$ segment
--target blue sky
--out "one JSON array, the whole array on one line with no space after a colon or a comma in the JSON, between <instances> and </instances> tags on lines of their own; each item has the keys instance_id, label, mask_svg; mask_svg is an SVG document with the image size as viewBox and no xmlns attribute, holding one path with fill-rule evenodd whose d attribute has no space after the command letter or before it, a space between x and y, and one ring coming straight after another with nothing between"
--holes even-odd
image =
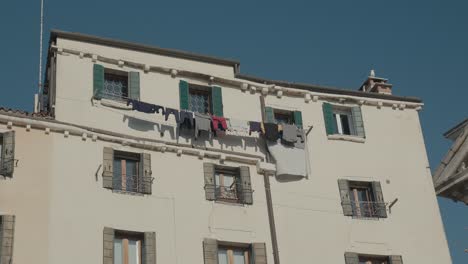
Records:
<instances>
[{"instance_id":1,"label":"blue sky","mask_svg":"<svg viewBox=\"0 0 468 264\"><path fill-rule=\"evenodd\" d=\"M468 72L468 15L468 0L443 1L429 0L385 0L259 1L176 1L110 0L104 1L88 0L72 1L46 0L46 41L50 29L54 28L91 34L240 60L242 73L275 79L317 84L353 89L357 89L372 68L379 76L389 78L394 87L394 94L420 97L426 102L421 117L430 162L433 170L451 145L441 134L468 116L466 102L468 87L465 78ZM3 61L0 65L0 70L3 81L0 106L31 110L38 79L39 13L40 0L32 1L4 1L0 10L0 28L3 36L0 45ZM443 199L438 199L454 263L467 263L468 253L463 252L468 246L468 206Z\"/></svg>"}]
</instances>

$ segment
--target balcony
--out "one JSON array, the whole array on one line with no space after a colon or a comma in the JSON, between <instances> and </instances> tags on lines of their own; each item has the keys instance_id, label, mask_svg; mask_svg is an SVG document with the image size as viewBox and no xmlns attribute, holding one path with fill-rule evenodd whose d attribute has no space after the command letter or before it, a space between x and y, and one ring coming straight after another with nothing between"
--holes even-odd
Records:
<instances>
[{"instance_id":1,"label":"balcony","mask_svg":"<svg viewBox=\"0 0 468 264\"><path fill-rule=\"evenodd\" d=\"M378 218L380 214L379 213L380 210L386 210L386 204L382 202L366 201L360 201L356 202L352 201L351 203L353 215L353 217L360 218Z\"/></svg>"},{"instance_id":2,"label":"balcony","mask_svg":"<svg viewBox=\"0 0 468 264\"><path fill-rule=\"evenodd\" d=\"M113 180L113 189L118 191L134 193L142 193L143 191L143 181L141 176L137 175L119 175L118 177L114 177Z\"/></svg>"}]
</instances>

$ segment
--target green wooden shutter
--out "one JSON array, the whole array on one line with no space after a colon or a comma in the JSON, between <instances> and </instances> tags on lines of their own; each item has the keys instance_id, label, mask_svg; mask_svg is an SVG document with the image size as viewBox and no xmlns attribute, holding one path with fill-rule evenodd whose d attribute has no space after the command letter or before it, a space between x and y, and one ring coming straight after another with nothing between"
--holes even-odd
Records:
<instances>
[{"instance_id":1,"label":"green wooden shutter","mask_svg":"<svg viewBox=\"0 0 468 264\"><path fill-rule=\"evenodd\" d=\"M402 257L403 256L396 255L392 255L394 256L390 256L390 264L403 264Z\"/></svg>"},{"instance_id":2,"label":"green wooden shutter","mask_svg":"<svg viewBox=\"0 0 468 264\"><path fill-rule=\"evenodd\" d=\"M187 110L189 107L189 84L185 81L181 80L179 83L179 90L180 108L182 110Z\"/></svg>"},{"instance_id":3,"label":"green wooden shutter","mask_svg":"<svg viewBox=\"0 0 468 264\"><path fill-rule=\"evenodd\" d=\"M103 187L106 188L113 189L113 169L114 155L114 151L113 149L108 147L104 147L103 154L103 171L102 175L103 181Z\"/></svg>"},{"instance_id":4,"label":"green wooden shutter","mask_svg":"<svg viewBox=\"0 0 468 264\"><path fill-rule=\"evenodd\" d=\"M353 214L352 206L350 197L350 193L349 184L348 180L340 179L338 181L339 192L340 194L342 208L343 210L343 214L346 216L352 216Z\"/></svg>"},{"instance_id":5,"label":"green wooden shutter","mask_svg":"<svg viewBox=\"0 0 468 264\"><path fill-rule=\"evenodd\" d=\"M144 240L143 247L144 245L143 254L143 259L142 264L156 264L156 236L155 232L145 232L144 235Z\"/></svg>"},{"instance_id":6,"label":"green wooden shutter","mask_svg":"<svg viewBox=\"0 0 468 264\"><path fill-rule=\"evenodd\" d=\"M2 215L0 221L1 219L0 228L0 264L7 263L9 264L12 263L13 255L14 236L15 222L15 216L11 215Z\"/></svg>"},{"instance_id":7,"label":"green wooden shutter","mask_svg":"<svg viewBox=\"0 0 468 264\"><path fill-rule=\"evenodd\" d=\"M357 253L351 252L346 252L345 255L345 264L359 264L359 257Z\"/></svg>"},{"instance_id":8,"label":"green wooden shutter","mask_svg":"<svg viewBox=\"0 0 468 264\"><path fill-rule=\"evenodd\" d=\"M103 264L114 264L114 238L115 234L114 233L114 229L108 227L104 227L103 234Z\"/></svg>"},{"instance_id":9,"label":"green wooden shutter","mask_svg":"<svg viewBox=\"0 0 468 264\"><path fill-rule=\"evenodd\" d=\"M265 107L265 123L276 123L276 120L274 116L274 112L273 108L269 107Z\"/></svg>"},{"instance_id":10,"label":"green wooden shutter","mask_svg":"<svg viewBox=\"0 0 468 264\"><path fill-rule=\"evenodd\" d=\"M128 97L131 99L140 100L140 77L139 72L129 72L128 77L129 75L129 82Z\"/></svg>"},{"instance_id":11,"label":"green wooden shutter","mask_svg":"<svg viewBox=\"0 0 468 264\"><path fill-rule=\"evenodd\" d=\"M151 194L152 192L152 180L151 159L151 155L147 153L142 153L141 156L141 163L140 165L142 169L141 171L142 189L141 188L142 193L147 194Z\"/></svg>"},{"instance_id":12,"label":"green wooden shutter","mask_svg":"<svg viewBox=\"0 0 468 264\"><path fill-rule=\"evenodd\" d=\"M224 116L223 111L222 90L221 87L215 86L213 86L212 89L212 107L213 115L217 116L222 117Z\"/></svg>"},{"instance_id":13,"label":"green wooden shutter","mask_svg":"<svg viewBox=\"0 0 468 264\"><path fill-rule=\"evenodd\" d=\"M240 169L240 182L241 180L240 186L241 190L237 191L241 193L241 201L245 204L253 204L253 193L252 189L251 182L250 170L248 166L241 166Z\"/></svg>"},{"instance_id":14,"label":"green wooden shutter","mask_svg":"<svg viewBox=\"0 0 468 264\"><path fill-rule=\"evenodd\" d=\"M0 175L11 178L13 176L15 161L15 131L9 131L2 134L2 139L3 141L2 146L2 150L0 164Z\"/></svg>"},{"instance_id":15,"label":"green wooden shutter","mask_svg":"<svg viewBox=\"0 0 468 264\"><path fill-rule=\"evenodd\" d=\"M217 240L208 238L205 238L203 242L204 263L205 264L218 264L218 245Z\"/></svg>"},{"instance_id":16,"label":"green wooden shutter","mask_svg":"<svg viewBox=\"0 0 468 264\"><path fill-rule=\"evenodd\" d=\"M327 135L337 134L337 125L333 116L333 106L329 103L323 103L323 107L322 105L323 110L325 123L326 131Z\"/></svg>"},{"instance_id":17,"label":"green wooden shutter","mask_svg":"<svg viewBox=\"0 0 468 264\"><path fill-rule=\"evenodd\" d=\"M256 264L267 264L266 245L265 243L253 243L252 245L253 263Z\"/></svg>"},{"instance_id":18,"label":"green wooden shutter","mask_svg":"<svg viewBox=\"0 0 468 264\"><path fill-rule=\"evenodd\" d=\"M356 136L358 136L364 138L365 138L365 133L362 115L361 108L362 107L357 106L351 108L352 112L352 117L353 119Z\"/></svg>"},{"instance_id":19,"label":"green wooden shutter","mask_svg":"<svg viewBox=\"0 0 468 264\"><path fill-rule=\"evenodd\" d=\"M215 165L211 163L204 163L204 173L205 187L204 185L206 199L209 200L215 200Z\"/></svg>"},{"instance_id":20,"label":"green wooden shutter","mask_svg":"<svg viewBox=\"0 0 468 264\"><path fill-rule=\"evenodd\" d=\"M104 90L104 68L103 66L98 64L94 64L93 69L93 97L96 99L101 99L103 90Z\"/></svg>"},{"instance_id":21,"label":"green wooden shutter","mask_svg":"<svg viewBox=\"0 0 468 264\"><path fill-rule=\"evenodd\" d=\"M294 122L297 127L301 129L303 128L303 124L302 115L301 111L294 111Z\"/></svg>"},{"instance_id":22,"label":"green wooden shutter","mask_svg":"<svg viewBox=\"0 0 468 264\"><path fill-rule=\"evenodd\" d=\"M377 203L376 206L377 216L381 218L385 218L387 217L386 206L384 200L383 194L380 182L372 182L372 186L374 194L375 202Z\"/></svg>"}]
</instances>

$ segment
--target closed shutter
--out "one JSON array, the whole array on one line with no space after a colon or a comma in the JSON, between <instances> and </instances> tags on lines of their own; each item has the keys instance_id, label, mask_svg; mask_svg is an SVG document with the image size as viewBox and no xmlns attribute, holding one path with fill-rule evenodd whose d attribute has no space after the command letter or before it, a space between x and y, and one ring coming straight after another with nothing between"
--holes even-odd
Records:
<instances>
[{"instance_id":1,"label":"closed shutter","mask_svg":"<svg viewBox=\"0 0 468 264\"><path fill-rule=\"evenodd\" d=\"M143 259L142 264L156 264L156 236L155 232L145 232L144 234L144 238L143 247L144 245L143 252Z\"/></svg>"},{"instance_id":2,"label":"closed shutter","mask_svg":"<svg viewBox=\"0 0 468 264\"><path fill-rule=\"evenodd\" d=\"M380 182L372 182L372 187L374 194L376 205L377 216L381 218L385 218L387 217L386 206L384 200L383 194Z\"/></svg>"},{"instance_id":3,"label":"closed shutter","mask_svg":"<svg viewBox=\"0 0 468 264\"><path fill-rule=\"evenodd\" d=\"M303 124L302 115L301 111L294 111L294 123L297 127L301 129L303 128Z\"/></svg>"},{"instance_id":4,"label":"closed shutter","mask_svg":"<svg viewBox=\"0 0 468 264\"><path fill-rule=\"evenodd\" d=\"M222 91L221 87L215 86L213 86L212 89L212 105L213 115L217 116L222 117L224 116L223 112L223 108Z\"/></svg>"},{"instance_id":5,"label":"closed shutter","mask_svg":"<svg viewBox=\"0 0 468 264\"><path fill-rule=\"evenodd\" d=\"M265 107L265 123L276 123L276 120L274 116L274 112L273 108L269 107Z\"/></svg>"},{"instance_id":6,"label":"closed shutter","mask_svg":"<svg viewBox=\"0 0 468 264\"><path fill-rule=\"evenodd\" d=\"M351 108L354 125L356 136L358 136L364 138L365 138L365 133L362 115L361 108L358 106Z\"/></svg>"},{"instance_id":7,"label":"closed shutter","mask_svg":"<svg viewBox=\"0 0 468 264\"><path fill-rule=\"evenodd\" d=\"M265 243L253 243L252 246L252 252L253 256L254 264L267 264L266 245Z\"/></svg>"},{"instance_id":8,"label":"closed shutter","mask_svg":"<svg viewBox=\"0 0 468 264\"><path fill-rule=\"evenodd\" d=\"M114 264L114 238L115 234L114 233L114 229L108 227L104 227L103 234L103 264Z\"/></svg>"},{"instance_id":9,"label":"closed shutter","mask_svg":"<svg viewBox=\"0 0 468 264\"><path fill-rule=\"evenodd\" d=\"M2 175L6 177L11 177L13 176L15 161L15 132L13 131L10 131L3 133L2 138L3 138L2 149L0 164L0 175Z\"/></svg>"},{"instance_id":10,"label":"closed shutter","mask_svg":"<svg viewBox=\"0 0 468 264\"><path fill-rule=\"evenodd\" d=\"M204 173L205 187L204 185L206 199L209 200L215 200L215 168L214 164L210 163L204 163Z\"/></svg>"},{"instance_id":11,"label":"closed shutter","mask_svg":"<svg viewBox=\"0 0 468 264\"><path fill-rule=\"evenodd\" d=\"M350 196L349 184L348 180L340 179L338 181L338 185L341 199L341 203L343 211L344 216L352 216L353 214L352 206Z\"/></svg>"},{"instance_id":12,"label":"closed shutter","mask_svg":"<svg viewBox=\"0 0 468 264\"><path fill-rule=\"evenodd\" d=\"M94 64L93 69L93 97L96 99L101 99L103 90L104 90L104 68L103 66L98 64Z\"/></svg>"},{"instance_id":13,"label":"closed shutter","mask_svg":"<svg viewBox=\"0 0 468 264\"><path fill-rule=\"evenodd\" d=\"M359 257L357 253L351 252L346 252L345 255L345 264L359 264Z\"/></svg>"},{"instance_id":14,"label":"closed shutter","mask_svg":"<svg viewBox=\"0 0 468 264\"><path fill-rule=\"evenodd\" d=\"M142 153L141 156L141 166L142 170L141 171L141 175L142 185L141 192L145 194L151 194L152 192L152 180L151 159L151 155L147 153Z\"/></svg>"},{"instance_id":15,"label":"closed shutter","mask_svg":"<svg viewBox=\"0 0 468 264\"><path fill-rule=\"evenodd\" d=\"M103 172L102 176L103 180L103 187L106 188L113 189L113 169L114 155L114 151L113 149L108 147L104 147L103 154Z\"/></svg>"},{"instance_id":16,"label":"closed shutter","mask_svg":"<svg viewBox=\"0 0 468 264\"><path fill-rule=\"evenodd\" d=\"M253 204L253 193L252 189L251 182L250 170L248 166L241 166L240 168L240 172L241 190L239 190L242 195L241 194L242 203L247 204Z\"/></svg>"},{"instance_id":17,"label":"closed shutter","mask_svg":"<svg viewBox=\"0 0 468 264\"><path fill-rule=\"evenodd\" d=\"M140 100L140 77L139 72L129 72L129 82L128 97L131 98L129 99Z\"/></svg>"},{"instance_id":18,"label":"closed shutter","mask_svg":"<svg viewBox=\"0 0 468 264\"><path fill-rule=\"evenodd\" d=\"M402 257L403 256L396 255L392 255L394 256L390 256L390 264L403 264Z\"/></svg>"},{"instance_id":19,"label":"closed shutter","mask_svg":"<svg viewBox=\"0 0 468 264\"><path fill-rule=\"evenodd\" d=\"M325 124L327 136L328 135L336 134L337 132L337 125L334 118L333 113L333 106L329 103L323 103L323 107L322 105L323 111Z\"/></svg>"},{"instance_id":20,"label":"closed shutter","mask_svg":"<svg viewBox=\"0 0 468 264\"><path fill-rule=\"evenodd\" d=\"M7 264L14 263L12 262L13 254L14 237L15 221L15 216L11 215L2 215L0 218L0 242L1 246L0 251L0 264L6 263Z\"/></svg>"},{"instance_id":21,"label":"closed shutter","mask_svg":"<svg viewBox=\"0 0 468 264\"><path fill-rule=\"evenodd\" d=\"M217 240L213 239L205 238L203 242L204 263L205 264L218 264L218 247Z\"/></svg>"},{"instance_id":22,"label":"closed shutter","mask_svg":"<svg viewBox=\"0 0 468 264\"><path fill-rule=\"evenodd\" d=\"M189 84L185 81L181 80L179 83L179 90L180 108L182 110L187 110L189 107Z\"/></svg>"}]
</instances>

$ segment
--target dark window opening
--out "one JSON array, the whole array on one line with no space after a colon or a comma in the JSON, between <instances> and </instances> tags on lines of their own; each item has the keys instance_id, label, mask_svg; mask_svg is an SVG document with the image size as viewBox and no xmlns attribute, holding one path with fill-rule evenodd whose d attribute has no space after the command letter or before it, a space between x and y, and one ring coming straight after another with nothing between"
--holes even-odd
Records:
<instances>
[{"instance_id":1,"label":"dark window opening","mask_svg":"<svg viewBox=\"0 0 468 264\"><path fill-rule=\"evenodd\" d=\"M237 203L241 201L240 198L240 194L238 186L240 182L240 172L238 168L234 168L216 167L215 170L215 196L216 200L228 201Z\"/></svg>"},{"instance_id":2,"label":"dark window opening","mask_svg":"<svg viewBox=\"0 0 468 264\"><path fill-rule=\"evenodd\" d=\"M140 172L140 155L135 153L131 153L116 151L114 155L114 161L113 168L114 166L113 177L113 189L130 192L142 192L142 176Z\"/></svg>"},{"instance_id":3,"label":"dark window opening","mask_svg":"<svg viewBox=\"0 0 468 264\"><path fill-rule=\"evenodd\" d=\"M359 256L359 264L388 264L389 262L388 257L384 257L366 256Z\"/></svg>"},{"instance_id":4,"label":"dark window opening","mask_svg":"<svg viewBox=\"0 0 468 264\"><path fill-rule=\"evenodd\" d=\"M108 69L105 69L104 78L104 87L102 97L107 99L118 100L125 100L128 96L128 73L126 72Z\"/></svg>"},{"instance_id":5,"label":"dark window opening","mask_svg":"<svg viewBox=\"0 0 468 264\"><path fill-rule=\"evenodd\" d=\"M274 109L274 117L277 124L295 124L294 115L295 114L291 111L282 110Z\"/></svg>"},{"instance_id":6,"label":"dark window opening","mask_svg":"<svg viewBox=\"0 0 468 264\"><path fill-rule=\"evenodd\" d=\"M212 103L211 88L207 87L190 84L189 91L189 106L188 110L204 114L208 114L212 113Z\"/></svg>"},{"instance_id":7,"label":"dark window opening","mask_svg":"<svg viewBox=\"0 0 468 264\"><path fill-rule=\"evenodd\" d=\"M353 216L360 217L378 217L378 211L377 213L378 206L373 193L372 184L368 182L350 182L350 195L353 212Z\"/></svg>"}]
</instances>

